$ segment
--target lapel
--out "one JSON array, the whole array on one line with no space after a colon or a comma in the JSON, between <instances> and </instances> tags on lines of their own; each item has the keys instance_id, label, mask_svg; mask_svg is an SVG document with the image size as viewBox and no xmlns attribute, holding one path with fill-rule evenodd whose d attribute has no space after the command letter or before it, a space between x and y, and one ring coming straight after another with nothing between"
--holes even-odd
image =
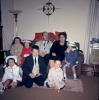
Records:
<instances>
[{"instance_id":1,"label":"lapel","mask_svg":"<svg viewBox=\"0 0 99 100\"><path fill-rule=\"evenodd\" d=\"M33 69L34 64L34 60L32 56L33 55L30 55L29 64L30 68Z\"/></svg>"},{"instance_id":2,"label":"lapel","mask_svg":"<svg viewBox=\"0 0 99 100\"><path fill-rule=\"evenodd\" d=\"M38 59L39 69L41 64L40 56L38 56Z\"/></svg>"}]
</instances>

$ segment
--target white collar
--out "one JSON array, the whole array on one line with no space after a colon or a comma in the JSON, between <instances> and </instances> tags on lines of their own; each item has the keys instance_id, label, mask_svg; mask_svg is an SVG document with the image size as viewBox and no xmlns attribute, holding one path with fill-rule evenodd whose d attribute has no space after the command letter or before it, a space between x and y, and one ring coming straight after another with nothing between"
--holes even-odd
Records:
<instances>
[{"instance_id":1,"label":"white collar","mask_svg":"<svg viewBox=\"0 0 99 100\"><path fill-rule=\"evenodd\" d=\"M43 40L43 44L48 42L50 40L44 41L46 40Z\"/></svg>"},{"instance_id":2,"label":"white collar","mask_svg":"<svg viewBox=\"0 0 99 100\"><path fill-rule=\"evenodd\" d=\"M13 67L8 66L8 68L13 69L17 67L17 65L15 63Z\"/></svg>"},{"instance_id":3,"label":"white collar","mask_svg":"<svg viewBox=\"0 0 99 100\"><path fill-rule=\"evenodd\" d=\"M35 58L38 59L38 56ZM34 55L33 58L34 59L35 59Z\"/></svg>"},{"instance_id":4,"label":"white collar","mask_svg":"<svg viewBox=\"0 0 99 100\"><path fill-rule=\"evenodd\" d=\"M55 71L58 71L62 68L57 68L57 70L54 66Z\"/></svg>"}]
</instances>

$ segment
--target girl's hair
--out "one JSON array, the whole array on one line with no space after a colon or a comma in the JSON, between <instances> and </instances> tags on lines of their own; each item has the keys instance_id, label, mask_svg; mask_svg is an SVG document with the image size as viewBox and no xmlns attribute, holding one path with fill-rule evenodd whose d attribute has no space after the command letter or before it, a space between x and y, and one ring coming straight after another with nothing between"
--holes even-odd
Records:
<instances>
[{"instance_id":1,"label":"girl's hair","mask_svg":"<svg viewBox=\"0 0 99 100\"><path fill-rule=\"evenodd\" d=\"M8 62L9 64L9 60L13 60L16 65L17 65L17 64L13 58L9 58L7 61L6 66L7 67L9 66Z\"/></svg>"},{"instance_id":2,"label":"girl's hair","mask_svg":"<svg viewBox=\"0 0 99 100\"><path fill-rule=\"evenodd\" d=\"M32 43L29 43L29 47L31 47ZM25 48L25 43L27 42L24 42L23 45Z\"/></svg>"},{"instance_id":3,"label":"girl's hair","mask_svg":"<svg viewBox=\"0 0 99 100\"><path fill-rule=\"evenodd\" d=\"M15 44L15 40L18 39L19 39L21 45L22 44L23 46L23 43L22 43L20 38L19 37L15 37L12 43L12 45Z\"/></svg>"}]
</instances>

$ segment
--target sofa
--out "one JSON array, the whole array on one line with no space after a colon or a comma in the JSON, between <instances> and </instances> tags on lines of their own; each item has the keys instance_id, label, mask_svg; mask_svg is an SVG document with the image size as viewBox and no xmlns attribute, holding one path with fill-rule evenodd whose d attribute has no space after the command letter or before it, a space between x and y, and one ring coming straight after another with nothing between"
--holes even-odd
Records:
<instances>
[{"instance_id":1,"label":"sofa","mask_svg":"<svg viewBox=\"0 0 99 100\"><path fill-rule=\"evenodd\" d=\"M80 77L81 75L81 71L82 65L84 61L84 55L80 54L78 56L78 63L76 67L77 76ZM67 73L67 75L73 75L72 70L71 69L67 67L67 71L66 69ZM75 42L79 50L80 47L80 44L76 42ZM35 43L38 41L32 41L32 46L36 44ZM47 73L49 69L50 68L48 64L47 69Z\"/></svg>"},{"instance_id":2,"label":"sofa","mask_svg":"<svg viewBox=\"0 0 99 100\"><path fill-rule=\"evenodd\" d=\"M80 54L78 56L78 63L76 67L77 76L80 77L81 76L81 72L82 64L84 61L84 55ZM35 45L36 42L40 40L42 40L42 32L37 32L39 33L35 33L35 36L33 40L31 40L31 46ZM51 32L49 32L49 40L53 41L52 42L56 40L58 40L58 34L61 33L56 31L55 34ZM70 68L66 68L68 69L65 71L67 71L67 75L73 75L72 70ZM77 42L75 42L78 48L79 51L80 49L80 44ZM6 52L6 56L9 56L10 54L10 50L9 50ZM50 67L49 66L48 64L47 68L47 72L48 72Z\"/></svg>"}]
</instances>

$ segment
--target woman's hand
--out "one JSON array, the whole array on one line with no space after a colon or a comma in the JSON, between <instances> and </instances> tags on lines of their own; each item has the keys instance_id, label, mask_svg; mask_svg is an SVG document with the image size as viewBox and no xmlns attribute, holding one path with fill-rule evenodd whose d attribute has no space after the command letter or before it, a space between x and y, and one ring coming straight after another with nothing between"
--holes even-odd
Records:
<instances>
[{"instance_id":1,"label":"woman's hand","mask_svg":"<svg viewBox=\"0 0 99 100\"><path fill-rule=\"evenodd\" d=\"M52 56L56 56L56 53L52 53Z\"/></svg>"}]
</instances>

